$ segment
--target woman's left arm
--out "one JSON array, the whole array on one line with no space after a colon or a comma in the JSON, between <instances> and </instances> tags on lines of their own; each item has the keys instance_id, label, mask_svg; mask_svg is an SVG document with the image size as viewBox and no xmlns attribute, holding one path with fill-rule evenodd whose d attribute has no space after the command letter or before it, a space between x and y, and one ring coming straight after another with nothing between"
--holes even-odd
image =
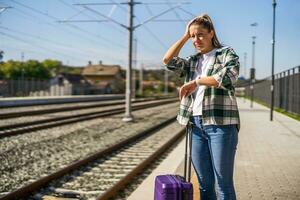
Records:
<instances>
[{"instance_id":1,"label":"woman's left arm","mask_svg":"<svg viewBox=\"0 0 300 200\"><path fill-rule=\"evenodd\" d=\"M180 101L184 96L188 96L194 92L196 88L200 85L203 85L211 87L217 87L219 86L219 82L217 82L215 78L211 76L207 77L203 77L196 79L184 84L180 89L179 91L179 95Z\"/></svg>"},{"instance_id":2,"label":"woman's left arm","mask_svg":"<svg viewBox=\"0 0 300 200\"><path fill-rule=\"evenodd\" d=\"M218 82L218 83L217 87L220 88L227 90L229 90L233 88L236 83L238 79L240 65L239 60L239 58L233 50L234 49L228 48L226 54L225 53L225 58L223 64L224 66L216 73L211 76Z\"/></svg>"},{"instance_id":3,"label":"woman's left arm","mask_svg":"<svg viewBox=\"0 0 300 200\"><path fill-rule=\"evenodd\" d=\"M179 93L179 97L180 99L184 96L188 96L194 92L197 87L197 86L202 85L213 87L221 88L227 90L232 89L237 81L238 79L239 69L240 65L238 60L239 58L234 51L230 48L228 48L225 57L223 65L224 65L217 73L207 77L202 77L184 84L180 89Z\"/></svg>"}]
</instances>

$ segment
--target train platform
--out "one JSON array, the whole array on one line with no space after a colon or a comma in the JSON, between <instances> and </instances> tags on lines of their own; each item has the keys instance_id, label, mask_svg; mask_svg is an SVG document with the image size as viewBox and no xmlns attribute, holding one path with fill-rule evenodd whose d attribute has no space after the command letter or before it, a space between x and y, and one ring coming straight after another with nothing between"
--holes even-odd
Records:
<instances>
[{"instance_id":1,"label":"train platform","mask_svg":"<svg viewBox=\"0 0 300 200\"><path fill-rule=\"evenodd\" d=\"M119 99L123 99L126 97L122 94L105 94L103 95L89 95L59 96L43 96L23 97L10 97L0 98L0 108L20 106L40 105L51 104L64 103L85 102L89 101L108 100L115 99L115 100Z\"/></svg>"},{"instance_id":2,"label":"train platform","mask_svg":"<svg viewBox=\"0 0 300 200\"><path fill-rule=\"evenodd\" d=\"M242 200L300 200L300 124L299 122L280 113L274 112L274 117L272 122L269 120L270 116L270 110L264 106L254 103L252 109L248 100L238 99L238 103L241 117L241 129L239 133L239 140L235 164L235 170L234 177L237 199ZM174 174L172 173L182 174L182 166L185 143L183 139L178 145L167 157L141 184L129 197L128 200L153 199L154 184L155 176L162 174ZM194 189L194 199L200 199L198 189L198 185L194 172L192 178Z\"/></svg>"}]
</instances>

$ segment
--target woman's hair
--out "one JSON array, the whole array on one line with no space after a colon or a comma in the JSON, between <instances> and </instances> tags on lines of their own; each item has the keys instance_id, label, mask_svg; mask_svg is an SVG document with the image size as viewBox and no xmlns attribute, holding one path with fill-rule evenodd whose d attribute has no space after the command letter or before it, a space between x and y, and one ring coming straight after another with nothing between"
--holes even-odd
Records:
<instances>
[{"instance_id":1,"label":"woman's hair","mask_svg":"<svg viewBox=\"0 0 300 200\"><path fill-rule=\"evenodd\" d=\"M219 41L217 37L216 32L213 25L211 18L206 14L204 14L200 16L194 19L194 20L190 25L190 26L196 24L202 26L203 28L208 30L209 32L212 31L214 32L214 35L212 39L212 43L214 47L218 48L222 47L222 46Z\"/></svg>"}]
</instances>

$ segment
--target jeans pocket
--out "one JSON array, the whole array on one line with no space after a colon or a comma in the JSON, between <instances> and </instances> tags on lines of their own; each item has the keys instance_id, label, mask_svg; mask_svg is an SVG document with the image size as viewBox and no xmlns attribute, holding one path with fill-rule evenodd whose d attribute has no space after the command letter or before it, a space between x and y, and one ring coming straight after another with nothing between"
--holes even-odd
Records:
<instances>
[{"instance_id":1,"label":"jeans pocket","mask_svg":"<svg viewBox=\"0 0 300 200\"><path fill-rule=\"evenodd\" d=\"M203 128L204 132L208 135L212 135L210 136L217 135L233 135L237 133L237 130L236 125L205 125Z\"/></svg>"}]
</instances>

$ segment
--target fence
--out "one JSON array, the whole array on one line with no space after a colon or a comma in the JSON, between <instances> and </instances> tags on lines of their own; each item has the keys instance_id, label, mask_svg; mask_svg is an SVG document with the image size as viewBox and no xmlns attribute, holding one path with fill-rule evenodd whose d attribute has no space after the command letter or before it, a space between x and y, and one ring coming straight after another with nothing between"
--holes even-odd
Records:
<instances>
[{"instance_id":1,"label":"fence","mask_svg":"<svg viewBox=\"0 0 300 200\"><path fill-rule=\"evenodd\" d=\"M9 79L0 79L0 97L11 97L34 96L54 96L77 95L81 95L100 94L109 93L106 89L94 87L90 85L84 84L71 84L67 83L59 84L51 84L51 80L28 79L17 79L13 80Z\"/></svg>"},{"instance_id":2,"label":"fence","mask_svg":"<svg viewBox=\"0 0 300 200\"><path fill-rule=\"evenodd\" d=\"M298 115L300 115L300 65L291 69L282 72L275 75L274 84L274 107L283 109L288 112ZM271 90L270 92L271 84L271 77L258 81L254 85L254 98L263 102L270 106L271 102ZM251 96L250 84L245 87L245 95L249 97Z\"/></svg>"}]
</instances>

